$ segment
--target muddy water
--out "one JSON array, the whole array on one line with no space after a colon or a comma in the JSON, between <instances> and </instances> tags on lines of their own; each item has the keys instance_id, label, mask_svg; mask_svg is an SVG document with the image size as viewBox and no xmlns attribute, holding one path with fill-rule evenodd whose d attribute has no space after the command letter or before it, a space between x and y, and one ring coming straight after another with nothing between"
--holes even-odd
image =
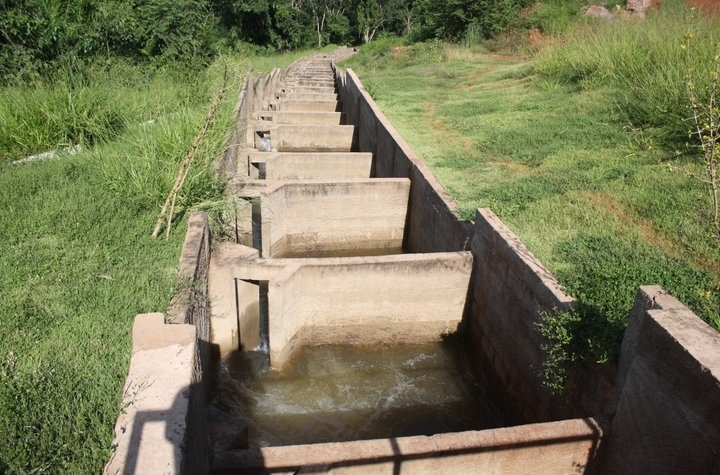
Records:
<instances>
[{"instance_id":1,"label":"muddy water","mask_svg":"<svg viewBox=\"0 0 720 475\"><path fill-rule=\"evenodd\" d=\"M267 370L267 355L260 352L237 353L223 362L215 403L228 412L244 419L249 426L251 447L273 446L397 437L490 428L502 425L499 413L484 395L483 386L471 376L462 348L451 341L436 344L363 347L335 346L308 347L302 350L281 374Z\"/></svg>"}]
</instances>

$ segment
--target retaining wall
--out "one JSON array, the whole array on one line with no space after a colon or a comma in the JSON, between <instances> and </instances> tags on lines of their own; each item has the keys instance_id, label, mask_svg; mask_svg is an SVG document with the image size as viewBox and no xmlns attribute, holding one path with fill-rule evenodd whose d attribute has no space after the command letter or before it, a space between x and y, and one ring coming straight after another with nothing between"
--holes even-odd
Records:
<instances>
[{"instance_id":1,"label":"retaining wall","mask_svg":"<svg viewBox=\"0 0 720 475\"><path fill-rule=\"evenodd\" d=\"M205 426L204 417L195 412L196 405L191 396L198 395L196 378L197 352L195 326L185 324L165 324L163 313L137 315L132 330L133 352L123 393L123 410L117 420L111 456L104 470L105 474L209 473L208 447L204 440L198 442L197 437Z\"/></svg>"},{"instance_id":2,"label":"retaining wall","mask_svg":"<svg viewBox=\"0 0 720 475\"><path fill-rule=\"evenodd\" d=\"M475 259L469 303L463 326L468 330L469 346L498 390L497 399L505 402L505 411L512 423L530 423L604 413L613 409L617 399L613 370L604 368L596 372L575 374L572 383L574 389L558 396L543 385L539 375L544 356L540 346L546 342L535 326L542 312L567 309L574 304L573 299L562 292L555 278L525 247L515 235L489 210L479 210L475 223L458 219L454 213L457 205L446 194L443 188L400 136L367 93L353 72L349 70L337 74L348 122L358 127L358 148L374 154L373 175L378 177L407 176L411 181L404 247L406 252L427 252L472 250Z\"/></svg>"}]
</instances>

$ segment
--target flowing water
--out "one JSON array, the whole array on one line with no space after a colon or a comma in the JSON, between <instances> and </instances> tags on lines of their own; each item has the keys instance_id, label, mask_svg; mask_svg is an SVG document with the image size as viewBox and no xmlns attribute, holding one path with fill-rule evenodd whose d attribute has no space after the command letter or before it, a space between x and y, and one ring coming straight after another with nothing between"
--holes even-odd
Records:
<instances>
[{"instance_id":1,"label":"flowing water","mask_svg":"<svg viewBox=\"0 0 720 475\"><path fill-rule=\"evenodd\" d=\"M282 372L268 371L267 354L260 352L236 353L222 363L215 403L229 413L239 417L249 425L250 447L273 446L385 438L491 428L501 425L499 413L484 394L483 386L471 376L464 350L452 340L433 344L390 346L327 346L307 347L299 352Z\"/></svg>"}]
</instances>

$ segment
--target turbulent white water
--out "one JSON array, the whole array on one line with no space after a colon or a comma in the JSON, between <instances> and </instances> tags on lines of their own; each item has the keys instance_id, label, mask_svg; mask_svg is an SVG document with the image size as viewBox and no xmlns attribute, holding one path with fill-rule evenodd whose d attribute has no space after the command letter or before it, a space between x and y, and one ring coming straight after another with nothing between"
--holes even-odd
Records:
<instances>
[{"instance_id":1,"label":"turbulent white water","mask_svg":"<svg viewBox=\"0 0 720 475\"><path fill-rule=\"evenodd\" d=\"M472 378L463 359L463 352L453 344L437 344L369 347L325 346L307 348L301 351L282 373L267 371L267 355L259 352L239 353L224 362L220 373L216 403L227 411L244 419L250 425L251 446L270 446L420 435L494 427L500 424L498 413L483 394L482 386Z\"/></svg>"}]
</instances>

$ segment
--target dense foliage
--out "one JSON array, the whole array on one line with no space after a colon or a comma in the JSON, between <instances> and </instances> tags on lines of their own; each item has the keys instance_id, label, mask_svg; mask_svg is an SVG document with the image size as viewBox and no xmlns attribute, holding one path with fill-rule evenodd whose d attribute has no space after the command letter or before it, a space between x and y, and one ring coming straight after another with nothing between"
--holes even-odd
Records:
<instances>
[{"instance_id":1,"label":"dense foliage","mask_svg":"<svg viewBox=\"0 0 720 475\"><path fill-rule=\"evenodd\" d=\"M460 39L468 33L488 37L516 23L518 9L531 4L531 0L450 0L444 3L425 0L251 0L72 0L61 2L50 0L0 0L0 74L4 79L42 74L62 63L73 63L80 59L122 57L162 64L179 60L196 64L206 63L219 51L248 47L266 51L282 51L329 44L367 44L379 35L410 36L419 39Z\"/></svg>"}]
</instances>

